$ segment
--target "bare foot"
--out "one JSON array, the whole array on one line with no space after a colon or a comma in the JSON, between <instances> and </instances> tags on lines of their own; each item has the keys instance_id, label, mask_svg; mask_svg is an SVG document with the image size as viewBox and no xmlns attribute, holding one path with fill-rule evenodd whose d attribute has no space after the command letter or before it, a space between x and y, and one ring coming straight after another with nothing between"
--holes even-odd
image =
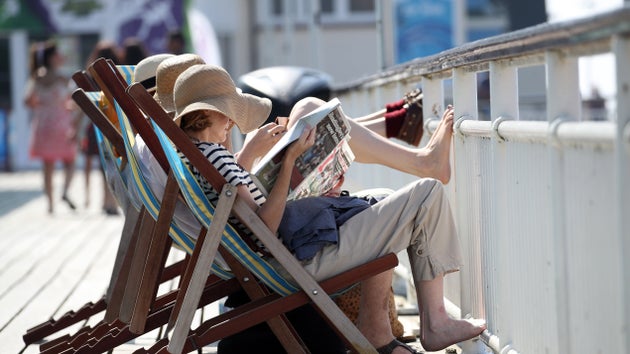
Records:
<instances>
[{"instance_id":1,"label":"bare foot","mask_svg":"<svg viewBox=\"0 0 630 354\"><path fill-rule=\"evenodd\" d=\"M482 333L486 328L486 324L485 320L475 319L457 320L449 318L445 321L437 324L432 323L427 326L423 326L421 342L423 348L428 351L438 351L444 349L449 346L475 337Z\"/></svg>"},{"instance_id":2,"label":"bare foot","mask_svg":"<svg viewBox=\"0 0 630 354\"><path fill-rule=\"evenodd\" d=\"M454 114L452 106L449 106L445 111L439 124L426 146L418 150L417 154L418 156L416 170L418 176L434 178L440 180L443 184L447 184L450 180L451 175L450 156L450 152Z\"/></svg>"},{"instance_id":3,"label":"bare foot","mask_svg":"<svg viewBox=\"0 0 630 354\"><path fill-rule=\"evenodd\" d=\"M435 131L434 132L431 136L428 143L427 142L426 146L431 146L434 140L438 134L444 124L445 120L443 116L438 123L438 126L437 126Z\"/></svg>"}]
</instances>

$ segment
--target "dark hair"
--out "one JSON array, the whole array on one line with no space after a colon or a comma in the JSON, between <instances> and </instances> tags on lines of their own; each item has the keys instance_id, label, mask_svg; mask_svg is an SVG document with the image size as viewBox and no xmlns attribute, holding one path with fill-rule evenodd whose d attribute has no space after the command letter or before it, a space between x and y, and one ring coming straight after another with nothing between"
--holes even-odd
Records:
<instances>
[{"instance_id":1,"label":"dark hair","mask_svg":"<svg viewBox=\"0 0 630 354\"><path fill-rule=\"evenodd\" d=\"M121 65L119 50L115 43L110 41L101 41L97 43L88 59L88 66L92 63L97 59L103 57L103 58L112 60L115 65Z\"/></svg>"},{"instance_id":2,"label":"dark hair","mask_svg":"<svg viewBox=\"0 0 630 354\"><path fill-rule=\"evenodd\" d=\"M126 65L136 65L142 60L148 56L145 48L143 43L139 39L135 37L129 37L124 40L123 45L123 63Z\"/></svg>"},{"instance_id":3,"label":"dark hair","mask_svg":"<svg viewBox=\"0 0 630 354\"><path fill-rule=\"evenodd\" d=\"M51 40L45 41L32 43L30 50L30 67L32 76L37 76L40 69L44 69L46 71L50 71L52 63L51 61L53 57L57 52L57 46L55 42Z\"/></svg>"},{"instance_id":4,"label":"dark hair","mask_svg":"<svg viewBox=\"0 0 630 354\"><path fill-rule=\"evenodd\" d=\"M179 55L185 53L186 41L185 36L181 30L173 30L168 33L167 51L171 53Z\"/></svg>"},{"instance_id":5,"label":"dark hair","mask_svg":"<svg viewBox=\"0 0 630 354\"><path fill-rule=\"evenodd\" d=\"M208 127L212 125L212 121L210 118L210 111L206 110L197 110L183 115L180 119L180 128L185 131L197 132L203 130Z\"/></svg>"}]
</instances>

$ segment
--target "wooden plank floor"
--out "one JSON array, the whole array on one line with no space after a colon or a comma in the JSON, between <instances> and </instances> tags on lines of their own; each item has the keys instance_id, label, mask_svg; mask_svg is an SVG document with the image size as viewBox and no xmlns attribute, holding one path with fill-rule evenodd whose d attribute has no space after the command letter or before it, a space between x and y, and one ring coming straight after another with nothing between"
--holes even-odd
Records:
<instances>
[{"instance_id":1,"label":"wooden plank floor","mask_svg":"<svg viewBox=\"0 0 630 354\"><path fill-rule=\"evenodd\" d=\"M98 172L92 172L91 205L84 207L85 196L84 175L78 170L69 195L77 204L77 210L72 210L61 200L60 193L63 177L60 171L56 172L54 179L56 209L53 215L47 214L47 206L42 190L42 177L39 171L8 172L0 172L0 229L2 240L0 251L0 353L39 353L39 343L25 347L22 337L28 329L51 318L57 318L68 311L77 310L88 301L96 302L103 296L108 285L124 220L123 215L109 216L101 212L102 189L101 178ZM150 346L159 338L160 328L115 349L113 353L130 353L137 349ZM400 316L407 332L418 331L418 316ZM215 303L198 312L194 320L199 324L203 316L212 316L218 312L219 304ZM67 333L72 333L85 324L91 325L102 318L101 314L44 340L48 340ZM182 258L183 254L178 251L172 251L171 262ZM203 348L203 353L216 353L216 344ZM160 290L165 292L173 283L164 284ZM452 352L460 352L459 348L453 347ZM414 347L419 348L419 343L413 343Z\"/></svg>"},{"instance_id":2,"label":"wooden plank floor","mask_svg":"<svg viewBox=\"0 0 630 354\"><path fill-rule=\"evenodd\" d=\"M0 251L0 353L36 353L40 351L36 344L25 347L22 337L26 330L51 318L57 318L68 311L77 310L88 301L96 302L103 296L108 285L124 220L123 215L109 216L101 212L102 190L101 177L95 170L92 174L90 207L84 207L85 196L84 177L78 170L72 185L70 196L77 206L77 210L72 210L60 200L60 192L63 179L61 172L56 172L54 180L56 207L53 215L47 214L47 206L42 190L42 176L39 171L0 173L0 227L3 245ZM143 346L150 346L159 337L157 330L116 349L115 353L131 352ZM102 318L101 314L79 325L95 323ZM171 262L182 257L181 252L173 251ZM78 328L78 324L59 334L74 333ZM208 306L205 312L215 312L219 305ZM211 345L204 352L212 353L217 350ZM171 282L163 285L162 291L171 286Z\"/></svg>"}]
</instances>

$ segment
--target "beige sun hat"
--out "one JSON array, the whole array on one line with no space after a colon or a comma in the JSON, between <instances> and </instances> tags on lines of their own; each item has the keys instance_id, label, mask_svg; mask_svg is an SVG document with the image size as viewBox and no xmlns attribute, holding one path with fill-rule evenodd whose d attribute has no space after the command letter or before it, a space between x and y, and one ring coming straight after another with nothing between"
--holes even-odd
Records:
<instances>
[{"instance_id":1,"label":"beige sun hat","mask_svg":"<svg viewBox=\"0 0 630 354\"><path fill-rule=\"evenodd\" d=\"M173 90L176 80L180 74L193 65L205 64L205 61L199 56L195 54L187 53L185 54L177 55L171 58L167 59L160 63L157 69L156 80L156 93L154 96L156 100L167 112L171 112L175 111L175 108L173 100Z\"/></svg>"},{"instance_id":2,"label":"beige sun hat","mask_svg":"<svg viewBox=\"0 0 630 354\"><path fill-rule=\"evenodd\" d=\"M136 66L134 70L134 82L140 83L149 91L155 89L156 85L156 76L158 65L163 61L167 59L176 56L173 54L163 53L150 56L140 61Z\"/></svg>"},{"instance_id":3,"label":"beige sun hat","mask_svg":"<svg viewBox=\"0 0 630 354\"><path fill-rule=\"evenodd\" d=\"M182 116L193 111L204 110L212 110L223 114L235 122L243 134L247 133L256 129L266 120L271 110L271 100L244 93L237 89L230 75L221 67L213 65L204 64L190 67L177 78L174 88L174 100L176 111L175 120L178 125Z\"/></svg>"}]
</instances>

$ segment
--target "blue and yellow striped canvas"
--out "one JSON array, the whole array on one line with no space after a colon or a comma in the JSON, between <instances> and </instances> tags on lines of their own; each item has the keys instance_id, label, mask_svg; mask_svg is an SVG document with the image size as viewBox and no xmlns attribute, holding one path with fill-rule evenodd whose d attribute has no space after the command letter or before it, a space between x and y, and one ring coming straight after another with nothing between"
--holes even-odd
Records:
<instances>
[{"instance_id":1,"label":"blue and yellow striped canvas","mask_svg":"<svg viewBox=\"0 0 630 354\"><path fill-rule=\"evenodd\" d=\"M215 208L208 200L194 176L186 165L181 159L170 140L160 128L153 122L154 129L164 150L172 170L182 193L187 203L199 221L203 225L208 229L212 221ZM277 293L284 296L291 294L299 289L285 279L267 262L249 247L232 226L228 224L225 229L222 237L221 244L263 282Z\"/></svg>"},{"instance_id":2,"label":"blue and yellow striped canvas","mask_svg":"<svg viewBox=\"0 0 630 354\"><path fill-rule=\"evenodd\" d=\"M118 118L121 131L125 145L125 152L127 159L127 186L131 199L138 198L152 217L157 220L160 206L160 203L151 190L140 170L139 164L134 152L133 147L135 144L135 136L128 120L118 103L113 103ZM176 223L172 222L170 226L169 233L176 245L188 253L192 253L195 241L194 237L186 234ZM232 278L233 276L229 271L222 268L219 265L213 264L212 271L218 276L224 279ZM118 66L119 71L124 75L126 82L131 82L133 77L133 66Z\"/></svg>"},{"instance_id":3,"label":"blue and yellow striped canvas","mask_svg":"<svg viewBox=\"0 0 630 354\"><path fill-rule=\"evenodd\" d=\"M127 85L131 85L133 82L134 75L135 65L116 65L117 68L124 78L127 84Z\"/></svg>"},{"instance_id":4,"label":"blue and yellow striped canvas","mask_svg":"<svg viewBox=\"0 0 630 354\"><path fill-rule=\"evenodd\" d=\"M133 194L130 193L128 187L128 170L127 165L123 166L121 157L116 157L113 146L109 140L105 138L99 129L95 124L94 128L98 146L101 165L104 171L107 182L110 186L113 194L119 205L124 205L125 201L129 201L133 207L137 210L141 209L142 203L138 198L133 198ZM102 93L100 91L83 92L98 108Z\"/></svg>"}]
</instances>

